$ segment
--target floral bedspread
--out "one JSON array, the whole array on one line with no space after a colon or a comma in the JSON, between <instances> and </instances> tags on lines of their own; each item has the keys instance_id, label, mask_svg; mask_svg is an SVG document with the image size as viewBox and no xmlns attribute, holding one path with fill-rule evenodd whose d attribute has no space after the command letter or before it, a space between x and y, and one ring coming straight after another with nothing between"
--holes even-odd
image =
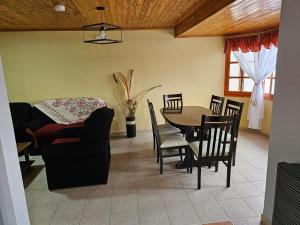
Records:
<instances>
[{"instance_id":1,"label":"floral bedspread","mask_svg":"<svg viewBox=\"0 0 300 225\"><path fill-rule=\"evenodd\" d=\"M34 105L37 108L57 123L64 124L68 124L82 122L89 117L92 112L98 108L107 107L106 103L102 99L90 97L78 97L74 98L61 98L43 101Z\"/></svg>"}]
</instances>

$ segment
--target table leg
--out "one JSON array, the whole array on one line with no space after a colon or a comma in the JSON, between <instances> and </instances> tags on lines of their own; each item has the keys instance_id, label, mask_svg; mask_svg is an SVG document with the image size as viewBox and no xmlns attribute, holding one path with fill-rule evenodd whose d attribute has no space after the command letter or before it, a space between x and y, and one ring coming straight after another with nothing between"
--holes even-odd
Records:
<instances>
[{"instance_id":1,"label":"table leg","mask_svg":"<svg viewBox=\"0 0 300 225\"><path fill-rule=\"evenodd\" d=\"M31 167L31 166L34 162L35 161L31 160L30 161L29 152L28 149L24 150L24 153L25 161L20 161L21 172L22 171L23 172L26 170Z\"/></svg>"},{"instance_id":2,"label":"table leg","mask_svg":"<svg viewBox=\"0 0 300 225\"><path fill-rule=\"evenodd\" d=\"M188 151L192 151L190 150L186 150L185 154L190 154L189 156L185 156L184 160L182 162L178 162L176 165L176 168L179 169L183 169L188 167L192 164L193 167L197 167L198 166L198 162L194 157L193 153ZM185 137L187 141L189 143L196 139L195 135L196 133L196 128L194 128L188 127L184 129L185 133ZM202 166L208 166L209 168L213 165L212 164L211 162L204 162L203 161Z\"/></svg>"},{"instance_id":3,"label":"table leg","mask_svg":"<svg viewBox=\"0 0 300 225\"><path fill-rule=\"evenodd\" d=\"M193 166L197 166L197 162L194 158L193 154L188 151L190 151L188 148L186 151L185 149L185 154L190 154L190 156L188 156L186 155L183 161L176 164L176 168L178 169L182 169L186 168L190 166L190 163L192 163ZM190 127L185 127L187 128L184 128L185 137L187 141L187 142L191 142L194 138L195 140L195 129ZM192 162L189 162L190 159Z\"/></svg>"},{"instance_id":4,"label":"table leg","mask_svg":"<svg viewBox=\"0 0 300 225\"><path fill-rule=\"evenodd\" d=\"M26 150L24 151L25 161L28 162L30 161L29 154L28 150Z\"/></svg>"}]
</instances>

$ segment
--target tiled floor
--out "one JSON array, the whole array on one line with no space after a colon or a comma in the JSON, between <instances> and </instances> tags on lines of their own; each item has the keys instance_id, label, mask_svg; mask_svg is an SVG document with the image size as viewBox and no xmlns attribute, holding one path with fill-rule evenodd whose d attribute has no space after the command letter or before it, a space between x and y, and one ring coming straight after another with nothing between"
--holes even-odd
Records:
<instances>
[{"instance_id":1,"label":"tiled floor","mask_svg":"<svg viewBox=\"0 0 300 225\"><path fill-rule=\"evenodd\" d=\"M241 130L238 146L237 164L232 171L232 183L231 188L225 188L226 169L221 165L218 173L205 168L203 170L201 191L196 189L196 168L192 174L187 174L185 170L174 169L174 163L177 159L170 159L165 164L164 174L159 176L159 167L155 160L155 155L152 149L152 137L150 133L139 134L136 139L112 138L111 145L113 154L109 179L109 184L105 186L94 186L61 190L50 192L47 188L45 169L38 165L43 165L42 157L35 157L34 171L39 171L26 190L29 212L32 225L157 225L197 225L223 221L232 221L234 225L258 225L260 216L263 208L265 179L266 175L268 139L262 136Z\"/></svg>"}]
</instances>

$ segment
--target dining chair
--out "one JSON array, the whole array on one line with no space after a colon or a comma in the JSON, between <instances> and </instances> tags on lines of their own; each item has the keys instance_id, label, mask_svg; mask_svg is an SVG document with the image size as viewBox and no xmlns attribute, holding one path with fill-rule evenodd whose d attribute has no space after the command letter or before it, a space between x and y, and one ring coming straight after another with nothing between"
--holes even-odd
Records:
<instances>
[{"instance_id":1,"label":"dining chair","mask_svg":"<svg viewBox=\"0 0 300 225\"><path fill-rule=\"evenodd\" d=\"M185 154L188 152L189 146L188 142L185 139L182 134L178 133L170 133L160 134L159 126L158 126L153 105L150 101L149 106L151 115L153 122L153 127L156 139L157 149L160 166L160 174L164 173L163 172L163 159L166 158L172 157L176 157L180 156L181 160L183 155L189 156L189 154ZM189 172L189 168L187 168L187 172ZM183 149L185 150L184 155L183 153Z\"/></svg>"},{"instance_id":2,"label":"dining chair","mask_svg":"<svg viewBox=\"0 0 300 225\"><path fill-rule=\"evenodd\" d=\"M182 131L181 130L169 124L159 124L158 127L160 134L178 133ZM157 149L156 145L157 141L156 140L156 136L154 131L154 127L153 123L154 123L153 117L151 111L151 104L152 104L148 98L147 101L150 114L151 123L153 139L153 149L155 150ZM159 162L159 155L157 150L157 162Z\"/></svg>"},{"instance_id":3,"label":"dining chair","mask_svg":"<svg viewBox=\"0 0 300 225\"><path fill-rule=\"evenodd\" d=\"M238 138L239 130L241 118L243 110L244 103L235 101L228 99L226 103L224 112L224 116L237 115L237 121L235 125L235 137L236 141ZM237 141L234 143L233 152L233 160L232 162L234 167L236 163L236 157Z\"/></svg>"},{"instance_id":4,"label":"dining chair","mask_svg":"<svg viewBox=\"0 0 300 225\"><path fill-rule=\"evenodd\" d=\"M163 95L163 99L164 107L165 110L178 110L182 109L183 105L183 101L182 94L166 94L168 95Z\"/></svg>"},{"instance_id":5,"label":"dining chair","mask_svg":"<svg viewBox=\"0 0 300 225\"><path fill-rule=\"evenodd\" d=\"M197 158L197 170L198 168L197 185L198 189L202 188L201 187L201 168L204 163L214 163L216 173L218 170L219 162L223 162L227 168L227 187L230 187L230 181L232 161L233 147L235 141L234 128L237 119L237 115L227 116L215 116L217 115L210 116L202 115L201 128L201 136L198 141L192 142L189 144L191 151L192 156ZM190 159L190 172L192 172L193 165Z\"/></svg>"},{"instance_id":6,"label":"dining chair","mask_svg":"<svg viewBox=\"0 0 300 225\"><path fill-rule=\"evenodd\" d=\"M210 109L213 113L217 114L221 114L223 110L224 101L224 97L223 97L212 95L210 105Z\"/></svg>"}]
</instances>

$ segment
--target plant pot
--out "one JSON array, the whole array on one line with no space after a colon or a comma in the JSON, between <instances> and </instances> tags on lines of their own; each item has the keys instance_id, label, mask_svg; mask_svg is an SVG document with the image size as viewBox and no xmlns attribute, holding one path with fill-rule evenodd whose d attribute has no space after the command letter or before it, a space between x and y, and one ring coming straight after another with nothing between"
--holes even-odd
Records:
<instances>
[{"instance_id":1,"label":"plant pot","mask_svg":"<svg viewBox=\"0 0 300 225\"><path fill-rule=\"evenodd\" d=\"M136 137L136 128L135 117L127 117L126 120L126 126L127 136L128 138L132 138Z\"/></svg>"}]
</instances>

